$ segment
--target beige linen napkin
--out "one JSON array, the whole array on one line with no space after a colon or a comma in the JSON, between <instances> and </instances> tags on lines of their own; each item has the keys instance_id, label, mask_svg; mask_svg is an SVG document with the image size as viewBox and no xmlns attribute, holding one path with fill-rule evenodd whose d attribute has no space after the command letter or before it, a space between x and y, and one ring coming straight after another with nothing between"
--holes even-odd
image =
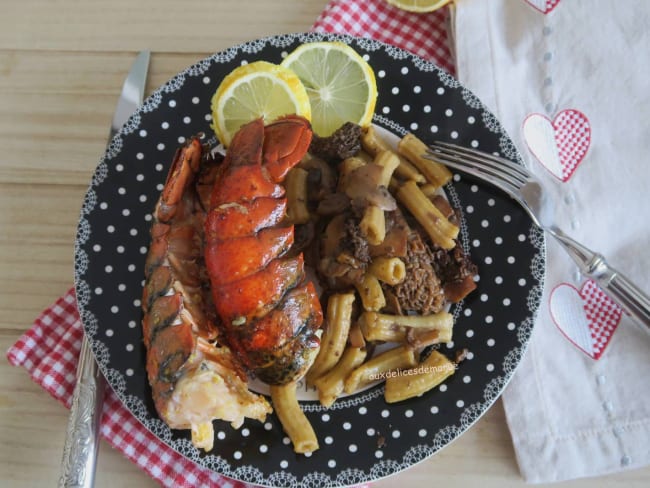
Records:
<instances>
[{"instance_id":1,"label":"beige linen napkin","mask_svg":"<svg viewBox=\"0 0 650 488\"><path fill-rule=\"evenodd\" d=\"M458 78L494 112L521 151L525 164L554 192L558 225L582 243L604 254L610 262L645 290L650 291L650 55L650 2L637 0L623 2L580 0L458 0L452 21ZM546 482L603 474L650 464L650 334L635 326L593 283L581 277L576 266L550 237L547 246L547 273L542 303L528 352L503 396L508 422L522 475L529 482Z\"/></svg>"}]
</instances>

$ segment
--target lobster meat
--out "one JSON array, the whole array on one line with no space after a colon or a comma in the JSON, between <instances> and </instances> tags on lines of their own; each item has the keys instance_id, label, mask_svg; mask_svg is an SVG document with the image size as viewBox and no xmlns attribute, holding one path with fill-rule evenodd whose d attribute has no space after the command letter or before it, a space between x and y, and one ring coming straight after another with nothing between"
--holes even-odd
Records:
<instances>
[{"instance_id":1,"label":"lobster meat","mask_svg":"<svg viewBox=\"0 0 650 488\"><path fill-rule=\"evenodd\" d=\"M239 360L224 343L211 300L203 256L204 250L204 227L209 196L216 174L214 165L207 164L202 145L197 138L192 138L186 145L177 151L159 200L153 213L152 238L145 265L145 283L142 302L143 314L142 322L144 343L147 350L146 368L155 406L160 416L173 429L190 429L194 446L210 451L213 445L213 418L229 421L237 429L247 416L262 421L272 409L265 398L248 391L246 373Z\"/></svg>"},{"instance_id":2,"label":"lobster meat","mask_svg":"<svg viewBox=\"0 0 650 488\"><path fill-rule=\"evenodd\" d=\"M322 309L313 283L306 280L302 253L294 257L287 255L294 241L294 227L285 223L287 200L281 183L290 169L300 162L309 147L312 137L310 123L302 117L291 115L277 120L265 126L262 118L255 120L241 127L233 138L212 191L209 210L205 224L205 260L212 287L213 301L228 343L247 368L268 384L285 384L301 376L311 364L320 346L317 332L323 321Z\"/></svg>"}]
</instances>

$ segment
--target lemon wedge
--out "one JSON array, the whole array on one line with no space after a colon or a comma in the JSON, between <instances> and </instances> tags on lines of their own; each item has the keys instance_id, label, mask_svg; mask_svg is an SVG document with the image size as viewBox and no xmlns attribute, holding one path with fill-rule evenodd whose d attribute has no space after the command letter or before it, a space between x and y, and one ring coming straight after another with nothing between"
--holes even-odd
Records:
<instances>
[{"instance_id":1,"label":"lemon wedge","mask_svg":"<svg viewBox=\"0 0 650 488\"><path fill-rule=\"evenodd\" d=\"M223 79L212 98L211 105L213 128L219 140L224 146L228 146L233 136L241 126L259 117L264 117L266 124L283 115L292 114L301 115L310 121L311 115L310 101L305 88L296 74L285 67L264 61L257 61L236 68Z\"/></svg>"},{"instance_id":2,"label":"lemon wedge","mask_svg":"<svg viewBox=\"0 0 650 488\"><path fill-rule=\"evenodd\" d=\"M430 12L438 9L448 4L452 0L387 0L388 3L401 9L413 12Z\"/></svg>"},{"instance_id":3,"label":"lemon wedge","mask_svg":"<svg viewBox=\"0 0 650 488\"><path fill-rule=\"evenodd\" d=\"M296 73L305 87L311 104L312 116L311 122L314 130L321 137L329 136L338 128L346 122L352 122L365 127L371 123L377 97L377 87L374 72L367 62L352 48L341 42L316 42L300 45L283 60L282 65Z\"/></svg>"}]
</instances>

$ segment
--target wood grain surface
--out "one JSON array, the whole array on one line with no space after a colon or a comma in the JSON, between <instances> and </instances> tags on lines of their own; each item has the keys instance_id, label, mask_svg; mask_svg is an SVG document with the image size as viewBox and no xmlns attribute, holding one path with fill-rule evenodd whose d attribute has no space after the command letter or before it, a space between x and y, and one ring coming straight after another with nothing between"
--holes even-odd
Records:
<instances>
[{"instance_id":1,"label":"wood grain surface","mask_svg":"<svg viewBox=\"0 0 650 488\"><path fill-rule=\"evenodd\" d=\"M73 245L81 202L95 167L105 148L110 121L124 78L137 51L147 49L153 50L148 93L189 65L211 53L240 42L270 35L308 30L327 2L323 0L194 0L190 1L2 0L0 18L0 336L0 346L5 352L32 323L38 314L71 286L73 279ZM55 486L58 478L68 411L35 384L22 368L13 368L4 359L0 363L0 486L21 487ZM457 441L429 460L373 486L424 486L440 483L447 488L459 486L523 487L500 401L488 413ZM158 484L102 441L96 480L97 487L152 487ZM638 487L650 485L650 468L591 480L582 480L561 484L572 487L613 486Z\"/></svg>"}]
</instances>

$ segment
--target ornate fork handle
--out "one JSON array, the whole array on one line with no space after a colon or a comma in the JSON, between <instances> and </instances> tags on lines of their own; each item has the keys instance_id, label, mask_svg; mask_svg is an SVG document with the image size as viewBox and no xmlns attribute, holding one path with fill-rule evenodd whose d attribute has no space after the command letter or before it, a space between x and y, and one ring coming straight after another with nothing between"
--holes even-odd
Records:
<instances>
[{"instance_id":1,"label":"ornate fork handle","mask_svg":"<svg viewBox=\"0 0 650 488\"><path fill-rule=\"evenodd\" d=\"M592 279L627 313L639 323L644 325L647 331L650 331L650 298L644 292L621 273L609 265L602 255L594 252L569 237L556 227L545 229L558 240L580 268L583 275Z\"/></svg>"},{"instance_id":2,"label":"ornate fork handle","mask_svg":"<svg viewBox=\"0 0 650 488\"><path fill-rule=\"evenodd\" d=\"M104 391L104 380L94 359L89 343L84 337L81 349L79 363L77 370L77 380L73 395L70 415L66 435L66 440L63 451L62 470L58 484L59 488L88 488L94 486L95 465L98 451L99 437L99 431Z\"/></svg>"}]
</instances>

